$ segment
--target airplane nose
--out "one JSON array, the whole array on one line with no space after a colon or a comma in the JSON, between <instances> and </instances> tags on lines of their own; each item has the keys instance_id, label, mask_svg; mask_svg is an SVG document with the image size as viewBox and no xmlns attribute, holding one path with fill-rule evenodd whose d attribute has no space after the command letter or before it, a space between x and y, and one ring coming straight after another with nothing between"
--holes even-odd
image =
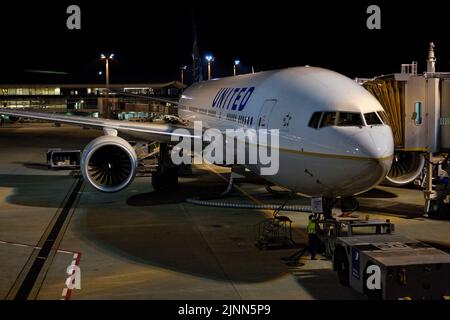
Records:
<instances>
[{"instance_id":1,"label":"airplane nose","mask_svg":"<svg viewBox=\"0 0 450 320\"><path fill-rule=\"evenodd\" d=\"M384 180L390 169L392 161L394 147L391 129L387 126L367 126L360 128L342 128L336 127L328 137L330 141L329 147L339 151L341 157L331 158L329 167L332 168L323 179L328 181L330 185L335 187L333 194L337 196L360 194L376 186Z\"/></svg>"},{"instance_id":2,"label":"airplane nose","mask_svg":"<svg viewBox=\"0 0 450 320\"><path fill-rule=\"evenodd\" d=\"M385 126L368 128L362 132L360 132L349 137L350 145L356 150L359 157L367 158L367 161L365 165L367 169L365 169L367 182L374 185L380 183L388 173L391 167L393 157L394 147L392 133L389 127Z\"/></svg>"},{"instance_id":3,"label":"airplane nose","mask_svg":"<svg viewBox=\"0 0 450 320\"><path fill-rule=\"evenodd\" d=\"M390 157L391 159L394 151L394 147L393 138L391 132L385 132L388 130L371 130L370 134L373 144L371 149L371 153L374 157L372 158L383 159Z\"/></svg>"},{"instance_id":4,"label":"airplane nose","mask_svg":"<svg viewBox=\"0 0 450 320\"><path fill-rule=\"evenodd\" d=\"M385 168L387 174L391 167L392 162L393 158L394 149L394 145L392 133L389 127L385 127L378 129L372 129L370 133L371 138L373 142L372 151L373 158L377 159L380 164Z\"/></svg>"},{"instance_id":5,"label":"airplane nose","mask_svg":"<svg viewBox=\"0 0 450 320\"><path fill-rule=\"evenodd\" d=\"M349 139L350 143L360 156L366 157L372 159L383 159L387 158L392 157L394 149L392 134L386 130L374 130L372 129L367 131L362 132L352 135Z\"/></svg>"}]
</instances>

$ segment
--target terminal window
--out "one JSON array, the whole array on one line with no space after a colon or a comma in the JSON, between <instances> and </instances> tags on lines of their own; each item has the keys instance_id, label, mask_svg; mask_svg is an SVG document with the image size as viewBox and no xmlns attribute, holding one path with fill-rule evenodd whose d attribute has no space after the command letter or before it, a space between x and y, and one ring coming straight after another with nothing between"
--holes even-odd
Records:
<instances>
[{"instance_id":1,"label":"terminal window","mask_svg":"<svg viewBox=\"0 0 450 320\"><path fill-rule=\"evenodd\" d=\"M413 120L414 120L416 125L420 125L422 122L422 103L420 102L416 102L415 104L413 116Z\"/></svg>"}]
</instances>

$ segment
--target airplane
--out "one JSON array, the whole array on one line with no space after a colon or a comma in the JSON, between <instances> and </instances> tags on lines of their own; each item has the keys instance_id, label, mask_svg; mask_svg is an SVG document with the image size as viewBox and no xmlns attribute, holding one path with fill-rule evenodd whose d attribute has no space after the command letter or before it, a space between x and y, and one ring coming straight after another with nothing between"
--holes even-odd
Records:
<instances>
[{"instance_id":1,"label":"airplane","mask_svg":"<svg viewBox=\"0 0 450 320\"><path fill-rule=\"evenodd\" d=\"M182 136L175 130L181 127L192 129L193 121L202 121L204 128L216 128L226 136L225 129L278 129L279 145L279 168L276 174L262 177L267 181L308 197L321 197L326 208L332 207L336 198L349 199L372 188L384 180L391 167L394 151L393 135L382 107L376 98L354 81L341 74L322 68L306 66L254 73L196 82L185 90L177 103L179 118L183 120L181 124L134 123L125 121L98 119L0 108L0 114L11 116L36 119L103 130L104 134L88 144L82 153L81 168L84 179L98 190L105 192L116 192L125 188L133 181L139 162L132 146L122 136L149 141L158 141L161 145L157 171L152 178L153 187L158 188L162 180L177 181L177 172L167 155L174 145L173 136ZM260 164L246 164L247 169L259 174ZM200 138L192 133L183 137L190 139Z\"/></svg>"}]
</instances>

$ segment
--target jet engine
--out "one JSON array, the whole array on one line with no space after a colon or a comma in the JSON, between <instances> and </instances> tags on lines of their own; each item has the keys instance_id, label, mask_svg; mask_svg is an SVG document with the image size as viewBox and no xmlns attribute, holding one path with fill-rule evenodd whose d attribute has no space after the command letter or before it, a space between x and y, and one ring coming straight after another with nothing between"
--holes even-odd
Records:
<instances>
[{"instance_id":1,"label":"jet engine","mask_svg":"<svg viewBox=\"0 0 450 320\"><path fill-rule=\"evenodd\" d=\"M81 159L81 171L85 179L95 188L100 191L109 193L121 191L129 185L134 179L138 165L138 161L136 153L133 147L125 140L117 136L105 135L95 139L87 145L83 152Z\"/></svg>"},{"instance_id":2,"label":"jet engine","mask_svg":"<svg viewBox=\"0 0 450 320\"><path fill-rule=\"evenodd\" d=\"M391 168L385 180L386 184L394 186L404 186L414 181L422 172L425 162L425 158L421 153L417 152L395 152L394 157Z\"/></svg>"}]
</instances>

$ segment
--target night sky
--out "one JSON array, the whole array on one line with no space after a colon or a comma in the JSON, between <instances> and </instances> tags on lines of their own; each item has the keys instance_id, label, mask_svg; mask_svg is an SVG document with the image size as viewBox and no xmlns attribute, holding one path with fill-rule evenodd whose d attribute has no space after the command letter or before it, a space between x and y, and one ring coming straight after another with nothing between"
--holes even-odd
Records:
<instances>
[{"instance_id":1,"label":"night sky","mask_svg":"<svg viewBox=\"0 0 450 320\"><path fill-rule=\"evenodd\" d=\"M105 80L96 73L105 68L98 56L102 52L114 52L117 58L110 66L112 83L162 82L179 79L180 65L188 65L186 76L189 83L193 35L192 26L195 21L201 55L212 53L215 57L213 76L218 77L231 75L233 61L237 58L241 59L240 72L249 72L252 66L258 71L294 66L309 65L328 68L352 77L368 77L400 71L400 63L409 63L415 59L419 64L419 72L424 70L429 41L435 41L438 71L450 71L450 11L445 5L446 1L426 1L422 2L404 1L290 1L278 0L270 2L256 1L134 1L44 1L24 2L7 0L0 5L0 29L3 36L0 47L0 83L97 83ZM381 6L381 30L367 30L366 25L366 7L372 3ZM81 7L81 30L67 30L66 25L66 9L72 3ZM24 70L44 70L66 72L62 75L31 73Z\"/></svg>"}]
</instances>

